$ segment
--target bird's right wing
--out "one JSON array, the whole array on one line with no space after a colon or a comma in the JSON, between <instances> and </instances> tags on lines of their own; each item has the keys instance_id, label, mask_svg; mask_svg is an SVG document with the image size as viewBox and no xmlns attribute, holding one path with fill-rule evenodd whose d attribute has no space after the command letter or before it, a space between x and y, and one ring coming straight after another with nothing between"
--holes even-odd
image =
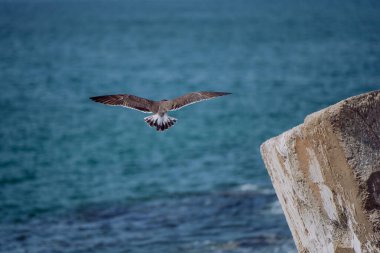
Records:
<instances>
[{"instance_id":1,"label":"bird's right wing","mask_svg":"<svg viewBox=\"0 0 380 253\"><path fill-rule=\"evenodd\" d=\"M209 92L205 91L203 92L195 92L189 93L180 97L176 98L172 100L173 104L171 110L177 110L185 106L191 105L191 104L203 101L203 100L207 100L212 99L217 97L231 94L232 93L220 92Z\"/></svg>"},{"instance_id":2,"label":"bird's right wing","mask_svg":"<svg viewBox=\"0 0 380 253\"><path fill-rule=\"evenodd\" d=\"M126 107L132 109L138 110L142 112L147 113L151 112L154 101L128 94L119 94L115 95L106 95L102 96L90 97L91 100L108 105L113 106L121 106Z\"/></svg>"}]
</instances>

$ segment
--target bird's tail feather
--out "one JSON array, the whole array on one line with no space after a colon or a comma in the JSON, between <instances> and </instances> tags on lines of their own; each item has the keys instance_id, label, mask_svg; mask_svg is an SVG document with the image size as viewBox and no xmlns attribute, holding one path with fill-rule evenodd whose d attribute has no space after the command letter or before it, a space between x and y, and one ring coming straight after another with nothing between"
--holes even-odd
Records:
<instances>
[{"instance_id":1,"label":"bird's tail feather","mask_svg":"<svg viewBox=\"0 0 380 253\"><path fill-rule=\"evenodd\" d=\"M166 114L165 114L162 116L159 115L159 114L155 114L144 118L144 120L148 125L152 127L156 127L156 130L159 131L163 131L169 128L175 124L177 120L176 118L171 117Z\"/></svg>"}]
</instances>

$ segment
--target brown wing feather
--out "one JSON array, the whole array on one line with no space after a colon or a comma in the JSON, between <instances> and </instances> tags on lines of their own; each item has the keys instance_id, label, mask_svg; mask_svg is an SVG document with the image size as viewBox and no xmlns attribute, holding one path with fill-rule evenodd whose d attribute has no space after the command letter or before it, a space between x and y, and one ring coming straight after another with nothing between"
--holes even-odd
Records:
<instances>
[{"instance_id":1,"label":"brown wing feather","mask_svg":"<svg viewBox=\"0 0 380 253\"><path fill-rule=\"evenodd\" d=\"M139 97L133 95L123 94L118 94L116 95L106 95L102 96L90 97L91 100L108 105L115 106L121 106L126 107L144 112L151 112L152 106L154 102L154 101Z\"/></svg>"},{"instance_id":2,"label":"brown wing feather","mask_svg":"<svg viewBox=\"0 0 380 253\"><path fill-rule=\"evenodd\" d=\"M205 100L212 99L217 97L231 94L232 93L220 92L192 92L172 100L173 102L172 109L170 110L177 110L185 106L191 105L191 104Z\"/></svg>"}]
</instances>

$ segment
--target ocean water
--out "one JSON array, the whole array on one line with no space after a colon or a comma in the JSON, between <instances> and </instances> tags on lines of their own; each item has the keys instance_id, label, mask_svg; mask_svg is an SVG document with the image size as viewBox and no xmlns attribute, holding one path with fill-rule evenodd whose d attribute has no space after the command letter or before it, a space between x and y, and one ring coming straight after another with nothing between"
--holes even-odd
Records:
<instances>
[{"instance_id":1,"label":"ocean water","mask_svg":"<svg viewBox=\"0 0 380 253\"><path fill-rule=\"evenodd\" d=\"M200 253L296 252L294 243L259 153L259 146L263 141L301 123L306 115L351 96L380 88L380 1L326 1L197 0L191 1L157 0L93 1L0 1L0 252L9 253L93 252L174 253ZM158 100L201 90L229 91L232 95L193 105L172 113L179 120L174 127L162 133L148 127L143 120L146 115L136 111L93 103L87 97L106 94L127 93Z\"/></svg>"}]
</instances>

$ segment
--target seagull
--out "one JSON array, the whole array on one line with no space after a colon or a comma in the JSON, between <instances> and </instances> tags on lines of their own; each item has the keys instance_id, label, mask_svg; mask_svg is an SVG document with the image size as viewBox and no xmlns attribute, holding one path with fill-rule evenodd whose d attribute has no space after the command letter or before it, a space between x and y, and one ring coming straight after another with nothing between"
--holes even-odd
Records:
<instances>
[{"instance_id":1,"label":"seagull","mask_svg":"<svg viewBox=\"0 0 380 253\"><path fill-rule=\"evenodd\" d=\"M155 101L127 94L106 95L102 96L90 97L91 100L108 105L113 106L121 106L140 111L144 113L155 113L152 115L144 118L144 120L150 127L155 127L157 131L163 131L171 127L177 122L176 118L168 116L168 111L178 110L186 106L199 102L206 100L212 99L217 97L232 94L227 92L217 92L204 91L200 92L192 92L182 96L176 98L171 100L164 99L160 101Z\"/></svg>"}]
</instances>

